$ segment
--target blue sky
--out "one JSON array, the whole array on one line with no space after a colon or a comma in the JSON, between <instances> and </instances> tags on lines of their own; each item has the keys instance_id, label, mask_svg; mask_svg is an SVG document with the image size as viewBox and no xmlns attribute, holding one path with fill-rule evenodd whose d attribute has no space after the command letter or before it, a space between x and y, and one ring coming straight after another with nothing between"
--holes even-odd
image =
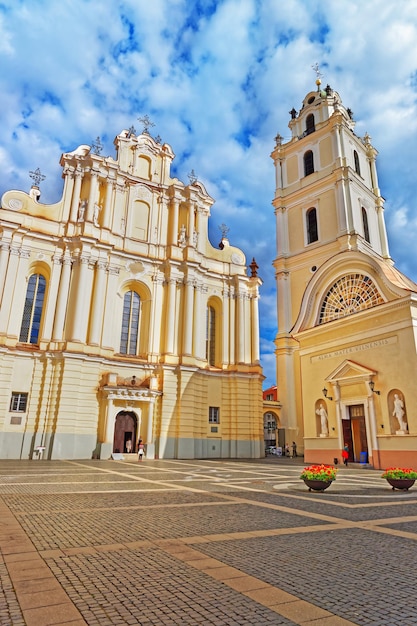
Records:
<instances>
[{"instance_id":1,"label":"blue sky","mask_svg":"<svg viewBox=\"0 0 417 626\"><path fill-rule=\"evenodd\" d=\"M98 0L0 0L0 85L2 97L0 132L0 194L10 188L28 190L31 183L29 172L39 167L46 178L41 186L43 203L57 202L62 193L60 154L101 137L104 155L114 155L113 138L124 128L142 129L136 118L148 114L156 126L150 130L171 145L176 155L172 172L186 183L192 169L216 201L212 209L209 235L214 246L220 240L219 224L228 224L230 243L243 249L249 262L255 256L264 283L261 292L260 311L262 360L267 386L275 382L274 337L277 329L275 284L272 262L275 255L275 220L271 203L274 193L274 171L270 156L277 131L288 141L289 110L300 107L305 94L316 87L312 65L319 62L325 84L329 83L341 96L345 106L353 109L357 135L370 134L379 154L377 162L381 192L386 200L385 213L391 254L398 268L417 281L417 263L414 251L417 238L417 178L414 170L417 141L417 3L406 0L285 0L132 0L103 2Z\"/></svg>"}]
</instances>

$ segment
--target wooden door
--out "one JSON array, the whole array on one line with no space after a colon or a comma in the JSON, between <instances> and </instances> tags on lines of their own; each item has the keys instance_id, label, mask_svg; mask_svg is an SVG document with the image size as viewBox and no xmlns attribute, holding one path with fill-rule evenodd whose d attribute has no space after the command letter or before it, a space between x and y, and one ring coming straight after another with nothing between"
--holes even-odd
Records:
<instances>
[{"instance_id":1,"label":"wooden door","mask_svg":"<svg viewBox=\"0 0 417 626\"><path fill-rule=\"evenodd\" d=\"M365 417L364 408L364 404L354 405L349 407L350 420L351 424L352 442L352 448L354 459L359 462L361 453L368 453Z\"/></svg>"},{"instance_id":2,"label":"wooden door","mask_svg":"<svg viewBox=\"0 0 417 626\"><path fill-rule=\"evenodd\" d=\"M128 452L126 445L129 440L132 442L132 452L136 452L136 445L137 421L134 413L128 412L121 412L116 417L113 447L113 452L117 452L124 453Z\"/></svg>"}]
</instances>

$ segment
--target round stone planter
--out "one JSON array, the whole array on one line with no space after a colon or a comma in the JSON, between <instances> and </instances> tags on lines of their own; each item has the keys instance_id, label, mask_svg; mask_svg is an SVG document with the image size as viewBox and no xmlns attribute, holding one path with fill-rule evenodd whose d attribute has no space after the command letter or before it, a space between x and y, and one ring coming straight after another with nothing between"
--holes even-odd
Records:
<instances>
[{"instance_id":1,"label":"round stone planter","mask_svg":"<svg viewBox=\"0 0 417 626\"><path fill-rule=\"evenodd\" d=\"M309 491L323 491L329 487L332 483L334 481L325 481L310 479L303 479L305 484L309 489Z\"/></svg>"},{"instance_id":2,"label":"round stone planter","mask_svg":"<svg viewBox=\"0 0 417 626\"><path fill-rule=\"evenodd\" d=\"M391 485L393 491L394 490L396 489L401 490L407 490L411 488L414 484L415 483L415 479L398 479L386 478L387 482Z\"/></svg>"}]
</instances>

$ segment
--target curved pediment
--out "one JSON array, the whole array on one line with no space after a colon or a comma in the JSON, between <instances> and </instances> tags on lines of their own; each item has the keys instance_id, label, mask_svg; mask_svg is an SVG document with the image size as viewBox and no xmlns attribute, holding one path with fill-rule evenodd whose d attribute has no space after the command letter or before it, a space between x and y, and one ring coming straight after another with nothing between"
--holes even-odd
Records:
<instances>
[{"instance_id":1,"label":"curved pediment","mask_svg":"<svg viewBox=\"0 0 417 626\"><path fill-rule=\"evenodd\" d=\"M305 290L303 297L299 315L292 330L295 333L325 324L398 299L417 289L416 285L392 266L391 262L387 262L365 254L359 251L347 251L334 256L323 264L315 273L310 280Z\"/></svg>"}]
</instances>

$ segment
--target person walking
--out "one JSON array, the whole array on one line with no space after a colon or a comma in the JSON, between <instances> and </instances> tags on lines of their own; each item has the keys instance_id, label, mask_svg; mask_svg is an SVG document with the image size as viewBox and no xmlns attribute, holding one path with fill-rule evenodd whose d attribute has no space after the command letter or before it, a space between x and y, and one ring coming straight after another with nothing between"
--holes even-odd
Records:
<instances>
[{"instance_id":1,"label":"person walking","mask_svg":"<svg viewBox=\"0 0 417 626\"><path fill-rule=\"evenodd\" d=\"M295 442L293 440L292 445L292 457L295 458L297 457L297 446Z\"/></svg>"},{"instance_id":2,"label":"person walking","mask_svg":"<svg viewBox=\"0 0 417 626\"><path fill-rule=\"evenodd\" d=\"M139 440L138 449L138 462L142 462L144 454L144 445L142 439Z\"/></svg>"}]
</instances>

